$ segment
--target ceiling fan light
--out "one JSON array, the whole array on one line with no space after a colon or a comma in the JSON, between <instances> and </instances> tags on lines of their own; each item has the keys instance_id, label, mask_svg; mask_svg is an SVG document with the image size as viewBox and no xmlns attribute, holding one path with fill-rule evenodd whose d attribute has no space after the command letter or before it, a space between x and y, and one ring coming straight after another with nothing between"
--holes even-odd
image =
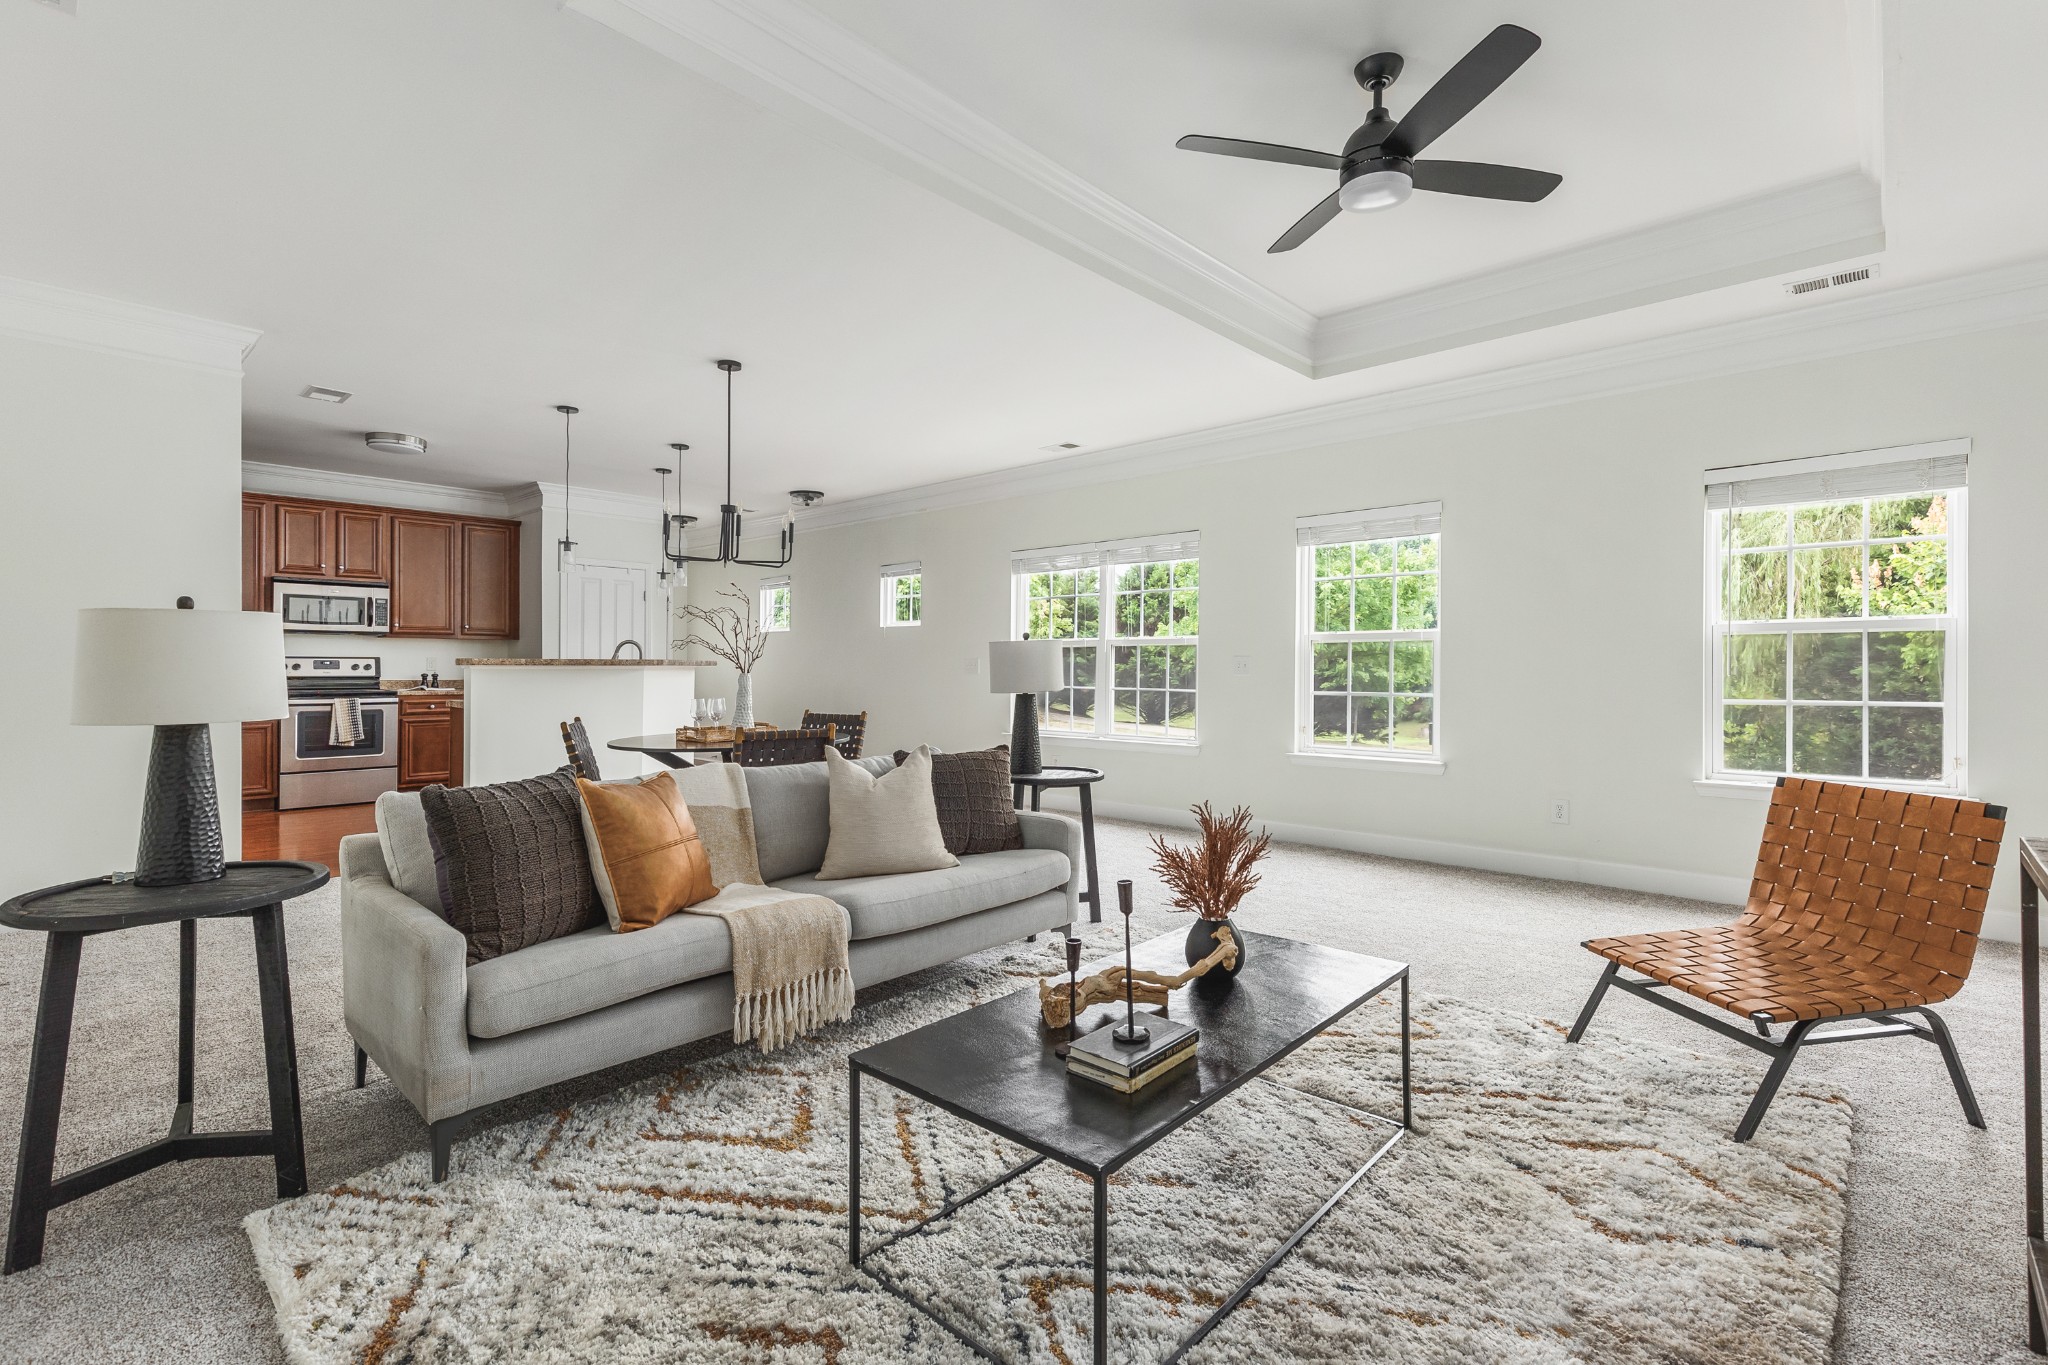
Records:
<instances>
[{"instance_id":1,"label":"ceiling fan light","mask_svg":"<svg viewBox=\"0 0 2048 1365\"><path fill-rule=\"evenodd\" d=\"M1345 182L1340 188L1338 198L1340 207L1345 211L1364 212L1392 208L1406 201L1412 193L1413 183L1411 175L1405 171L1392 169L1368 170Z\"/></svg>"}]
</instances>

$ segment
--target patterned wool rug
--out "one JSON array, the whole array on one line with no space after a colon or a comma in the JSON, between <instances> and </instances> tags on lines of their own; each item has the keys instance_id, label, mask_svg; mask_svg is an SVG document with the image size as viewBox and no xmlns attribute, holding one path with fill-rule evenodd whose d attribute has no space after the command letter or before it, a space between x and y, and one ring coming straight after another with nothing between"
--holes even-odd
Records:
<instances>
[{"instance_id":1,"label":"patterned wool rug","mask_svg":"<svg viewBox=\"0 0 2048 1365\"><path fill-rule=\"evenodd\" d=\"M249 1217L247 1228L293 1362L670 1361L839 1365L972 1361L956 1330L992 1345L1004 1361L1087 1361L1090 1349L1089 1184L1048 1164L854 1270L845 1263L845 1054L1025 984L1057 949L1043 942L989 954L769 1059L744 1048L557 1114L487 1130L461 1143L451 1180L431 1185L425 1151ZM1416 1132L1397 1146L1191 1359L1203 1361L1825 1362L1834 1318L1850 1150L1850 1110L1842 1096L1788 1088L1751 1145L1728 1140L1758 1069L1602 1036L1568 1048L1558 1023L1418 994L1415 1010ZM1320 1099L1397 1112L1398 1006L1368 1005L1272 1073L1290 1089L1254 1082L1139 1159L1112 1182L1112 1360L1157 1361L1356 1166L1384 1133ZM875 1234L916 1220L1017 1160L1014 1148L874 1083L864 1097L864 1194ZM878 1286L879 1276L919 1301L930 1319Z\"/></svg>"}]
</instances>

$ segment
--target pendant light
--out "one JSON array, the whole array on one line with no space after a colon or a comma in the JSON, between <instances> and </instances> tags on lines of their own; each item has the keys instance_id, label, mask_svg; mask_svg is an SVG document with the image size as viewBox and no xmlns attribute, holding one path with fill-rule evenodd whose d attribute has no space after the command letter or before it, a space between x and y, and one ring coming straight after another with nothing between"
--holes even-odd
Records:
<instances>
[{"instance_id":1,"label":"pendant light","mask_svg":"<svg viewBox=\"0 0 2048 1365\"><path fill-rule=\"evenodd\" d=\"M734 501L732 490L732 437L733 415L732 376L742 368L741 362L722 358L714 363L726 375L726 479L725 502L721 505L718 548L715 555L690 555L679 534L691 519L663 513L663 554L667 562L679 568L689 561L766 568L784 568L793 560L794 530L794 506L810 507L824 496L816 490L792 490L789 495L792 505L780 529L777 559L750 559L741 557L740 546L743 530L741 510Z\"/></svg>"}]
</instances>

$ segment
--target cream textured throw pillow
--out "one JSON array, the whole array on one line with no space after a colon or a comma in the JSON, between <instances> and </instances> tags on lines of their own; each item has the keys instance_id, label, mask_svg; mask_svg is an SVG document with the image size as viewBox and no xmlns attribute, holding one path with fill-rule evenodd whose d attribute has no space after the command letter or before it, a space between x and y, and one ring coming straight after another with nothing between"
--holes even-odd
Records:
<instances>
[{"instance_id":1,"label":"cream textured throw pillow","mask_svg":"<svg viewBox=\"0 0 2048 1365\"><path fill-rule=\"evenodd\" d=\"M899 766L878 776L843 757L835 748L827 746L830 836L823 864L815 876L821 881L924 871L958 866L958 860L946 850L935 804L930 749L922 745Z\"/></svg>"}]
</instances>

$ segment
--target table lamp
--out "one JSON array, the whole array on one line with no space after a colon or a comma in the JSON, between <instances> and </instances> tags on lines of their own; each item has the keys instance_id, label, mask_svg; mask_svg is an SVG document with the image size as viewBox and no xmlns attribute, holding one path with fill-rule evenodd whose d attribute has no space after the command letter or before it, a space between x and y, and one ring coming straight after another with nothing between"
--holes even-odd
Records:
<instances>
[{"instance_id":1,"label":"table lamp","mask_svg":"<svg viewBox=\"0 0 2048 1365\"><path fill-rule=\"evenodd\" d=\"M209 724L287 717L281 616L274 613L193 609L192 599L180 597L177 609L87 608L78 613L72 723L78 725L150 725L154 727L135 877L140 886L168 886L210 881L224 876L223 844Z\"/></svg>"},{"instance_id":2,"label":"table lamp","mask_svg":"<svg viewBox=\"0 0 2048 1365\"><path fill-rule=\"evenodd\" d=\"M1010 751L1012 775L1038 773L1042 767L1038 726L1037 695L1064 687L1063 644L1055 640L994 641L989 644L991 693L1016 695Z\"/></svg>"}]
</instances>

